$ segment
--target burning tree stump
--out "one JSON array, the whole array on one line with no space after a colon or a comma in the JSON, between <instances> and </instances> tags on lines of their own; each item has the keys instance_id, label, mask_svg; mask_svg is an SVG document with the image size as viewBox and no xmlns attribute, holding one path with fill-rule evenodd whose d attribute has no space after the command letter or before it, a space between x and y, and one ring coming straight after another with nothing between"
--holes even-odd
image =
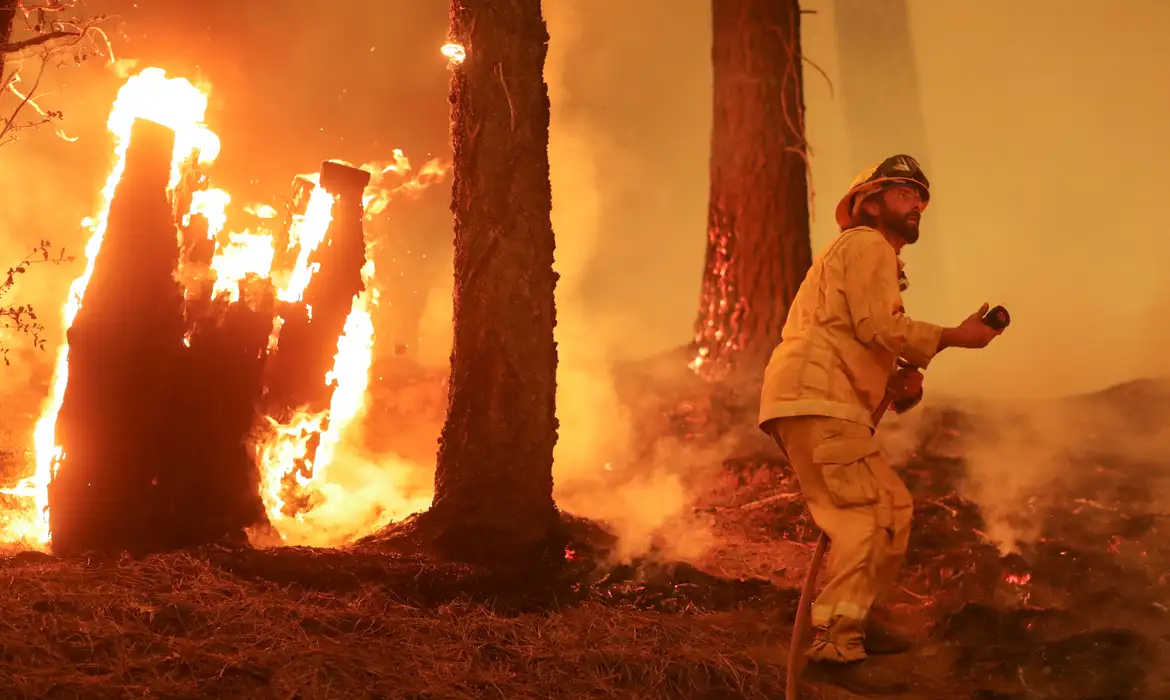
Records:
<instances>
[{"instance_id":1,"label":"burning tree stump","mask_svg":"<svg viewBox=\"0 0 1170 700\"><path fill-rule=\"evenodd\" d=\"M539 0L451 0L451 40L468 48L465 60L453 69L450 98L454 165L452 208L454 216L454 333L448 415L441 435L432 508L404 528L449 557L498 565L563 558L564 543L552 491L552 454L556 439L555 397L557 354L554 339L556 274L552 268L554 247L548 153L549 104L543 74L548 38Z\"/></svg>"},{"instance_id":2,"label":"burning tree stump","mask_svg":"<svg viewBox=\"0 0 1170 700\"><path fill-rule=\"evenodd\" d=\"M110 207L106 231L79 311L69 331L68 381L56 425L56 441L62 451L49 494L52 547L58 554L69 555L91 550L154 550L208 543L264 521L257 469L244 442L254 423L262 388L262 369L272 321L272 293L267 283L249 286L239 303L184 306L184 289L175 277L185 253L180 247L173 206L167 192L174 141L172 130L141 120L134 125L123 174Z\"/></svg>"},{"instance_id":3,"label":"burning tree stump","mask_svg":"<svg viewBox=\"0 0 1170 700\"><path fill-rule=\"evenodd\" d=\"M151 546L163 533L156 528L162 509L157 490L158 464L171 456L171 406L176 388L174 370L179 364L185 330L182 289L173 277L179 260L178 239L167 191L174 141L171 129L141 120L134 125L122 177L110 206L107 227L81 307L69 331L69 377L57 423L57 444L62 449L57 472L49 488L50 518L54 550L63 555L93 549Z\"/></svg>"},{"instance_id":4,"label":"burning tree stump","mask_svg":"<svg viewBox=\"0 0 1170 700\"><path fill-rule=\"evenodd\" d=\"M320 172L320 185L334 197L331 222L324 239L314 252L313 261L319 266L306 287L303 302L283 304L278 311L283 322L280 328L279 342L266 373L268 414L286 422L296 411L305 410L317 414L329 409L336 382L326 383L326 376L333 368L335 355L355 298L364 288L362 270L366 263L362 197L371 177L367 171L333 162L324 162ZM297 465L298 472L309 477L320 437L319 431L310 438L305 463ZM308 194L302 191L295 196L297 200L307 199ZM286 477L295 480L296 471Z\"/></svg>"}]
</instances>

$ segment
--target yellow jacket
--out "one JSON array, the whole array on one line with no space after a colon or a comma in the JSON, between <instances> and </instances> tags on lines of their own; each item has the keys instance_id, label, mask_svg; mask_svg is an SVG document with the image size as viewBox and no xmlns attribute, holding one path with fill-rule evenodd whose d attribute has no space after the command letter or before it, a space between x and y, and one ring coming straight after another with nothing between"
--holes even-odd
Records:
<instances>
[{"instance_id":1,"label":"yellow jacket","mask_svg":"<svg viewBox=\"0 0 1170 700\"><path fill-rule=\"evenodd\" d=\"M936 354L942 329L937 325L913 320L905 314L899 285L902 263L894 249L881 233L867 226L845 230L814 260L790 308L780 344L776 347L766 368L761 397L760 426L775 418L805 415L836 417L872 427L871 416L884 396L886 386L898 358L924 369Z\"/></svg>"}]
</instances>

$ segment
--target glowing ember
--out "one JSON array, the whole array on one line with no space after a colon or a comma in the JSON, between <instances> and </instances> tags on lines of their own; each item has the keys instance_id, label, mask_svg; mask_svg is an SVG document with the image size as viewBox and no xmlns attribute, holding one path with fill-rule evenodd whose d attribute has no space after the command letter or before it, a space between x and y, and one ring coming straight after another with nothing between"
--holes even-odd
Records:
<instances>
[{"instance_id":1,"label":"glowing ember","mask_svg":"<svg viewBox=\"0 0 1170 700\"><path fill-rule=\"evenodd\" d=\"M466 58L466 51L462 45L453 43L447 43L441 47L440 52L453 64L461 64Z\"/></svg>"},{"instance_id":2,"label":"glowing ember","mask_svg":"<svg viewBox=\"0 0 1170 700\"><path fill-rule=\"evenodd\" d=\"M87 222L92 234L86 246L86 268L72 284L63 312L63 328L70 328L81 305L106 228L109 206L122 175L133 123L137 119L149 120L174 129L176 136L170 187L179 182L179 167L196 150L201 162L209 162L219 154L219 139L202 124L207 105L207 95L183 78L168 78L161 68L148 68L128 79L119 92L106 125L115 138L115 163L103 190L101 214ZM58 351L51 393L34 432L36 467L35 474L5 493L26 497L33 502L20 512L6 514L4 539L39 546L47 544L49 537L48 514L48 486L61 454L55 440L55 426L68 381L68 344L63 342Z\"/></svg>"},{"instance_id":3,"label":"glowing ember","mask_svg":"<svg viewBox=\"0 0 1170 700\"><path fill-rule=\"evenodd\" d=\"M1004 578L1005 582L1009 583L1016 586L1022 586L1028 584L1031 578L1030 574L1016 575L1018 574L1007 574Z\"/></svg>"}]
</instances>

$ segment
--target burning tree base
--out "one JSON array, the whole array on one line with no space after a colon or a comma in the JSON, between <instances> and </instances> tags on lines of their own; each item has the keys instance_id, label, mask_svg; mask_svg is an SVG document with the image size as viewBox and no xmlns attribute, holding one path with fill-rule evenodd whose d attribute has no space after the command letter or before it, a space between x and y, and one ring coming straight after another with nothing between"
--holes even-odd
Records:
<instances>
[{"instance_id":1,"label":"burning tree base","mask_svg":"<svg viewBox=\"0 0 1170 700\"><path fill-rule=\"evenodd\" d=\"M372 338L365 289L364 190L372 176L366 171L331 161L323 164L319 186L315 175L300 178L312 185L305 212L295 216L286 243L295 253L292 269L273 269L273 237L234 233L222 238L228 194L209 188L199 165L214 158L219 141L199 123L206 97L187 82L150 69L130 79L120 94L109 124L118 137L121 157L107 186L108 208L96 226L88 272L74 283L76 311L68 330L68 348L58 365L54 391L60 402L51 414L55 450L48 487L49 522L54 552L67 555L91 551L150 551L244 538L247 529L268 524L268 512L282 516L291 498L272 473L291 477L292 496L303 496L297 477L311 478L330 461L341 430L360 411L365 375L339 392L339 376L365 372ZM262 477L259 461L278 456ZM177 115L166 111L174 103L190 108ZM286 318L292 320L282 340L280 330ZM259 242L259 256L244 244Z\"/></svg>"},{"instance_id":2,"label":"burning tree base","mask_svg":"<svg viewBox=\"0 0 1170 700\"><path fill-rule=\"evenodd\" d=\"M83 304L69 332L69 380L57 419L57 441L60 451L49 499L54 551L64 554L110 549L157 549L205 542L236 533L264 518L255 464L245 450L244 439L252 427L260 391L260 370L272 320L271 291L251 307L218 308L219 318L200 321L188 342L183 289L175 278L180 252L173 208L167 193L176 134L169 128L141 120L134 125L117 194L111 201L103 243L95 260Z\"/></svg>"}]
</instances>

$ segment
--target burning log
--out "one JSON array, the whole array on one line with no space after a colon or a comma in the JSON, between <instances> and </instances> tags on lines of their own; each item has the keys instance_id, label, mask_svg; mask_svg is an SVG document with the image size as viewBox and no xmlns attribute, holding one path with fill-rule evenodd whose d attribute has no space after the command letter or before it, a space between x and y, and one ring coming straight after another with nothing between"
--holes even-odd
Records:
<instances>
[{"instance_id":1,"label":"burning log","mask_svg":"<svg viewBox=\"0 0 1170 700\"><path fill-rule=\"evenodd\" d=\"M69 331L69 380L57 422L58 466L49 488L50 520L54 550L63 554L99 549L147 546L165 534L155 526L162 514L157 466L169 456L172 441L169 404L174 400L174 372L184 345L183 291L173 277L179 260L178 240L167 190L175 138L172 129L139 119L133 127L122 176L109 210L107 228L82 305Z\"/></svg>"},{"instance_id":2,"label":"burning log","mask_svg":"<svg viewBox=\"0 0 1170 700\"><path fill-rule=\"evenodd\" d=\"M325 385L324 377L332 367L338 338L342 333L355 296L365 288L361 273L366 261L363 221L362 195L370 179L369 172L332 162L324 162L321 169L320 186L334 196L333 217L325 238L315 251L313 261L319 268L313 275L304 292L303 304L289 305L279 310L284 321L280 331L280 342L273 359L269 385L270 395L280 408L288 409L306 406L321 410L327 409L332 391Z\"/></svg>"},{"instance_id":3,"label":"burning log","mask_svg":"<svg viewBox=\"0 0 1170 700\"><path fill-rule=\"evenodd\" d=\"M175 276L183 265L207 266L207 246L180 246L172 199L167 195L175 133L153 122L137 121L133 128L122 177L110 206L106 230L81 307L69 332L69 379L55 427L60 456L49 494L52 548L63 556L91 550L157 550L212 542L265 521L257 468L245 442L256 420L274 304L272 286L265 280L244 280L239 303L224 298L211 303L193 291L207 287L203 282L186 290ZM194 220L195 238L207 232Z\"/></svg>"},{"instance_id":4,"label":"burning log","mask_svg":"<svg viewBox=\"0 0 1170 700\"><path fill-rule=\"evenodd\" d=\"M287 303L278 310L283 322L279 331L279 344L270 361L266 376L269 415L286 422L296 411L306 410L318 415L329 409L335 385L326 381L329 372L355 298L364 288L362 270L366 263L362 196L371 176L367 171L333 162L324 162L320 174L321 187L333 196L332 219L324 239L316 249L313 260L317 269L305 289L302 304ZM306 476L310 474L320 432L310 440L304 464L298 466Z\"/></svg>"}]
</instances>

